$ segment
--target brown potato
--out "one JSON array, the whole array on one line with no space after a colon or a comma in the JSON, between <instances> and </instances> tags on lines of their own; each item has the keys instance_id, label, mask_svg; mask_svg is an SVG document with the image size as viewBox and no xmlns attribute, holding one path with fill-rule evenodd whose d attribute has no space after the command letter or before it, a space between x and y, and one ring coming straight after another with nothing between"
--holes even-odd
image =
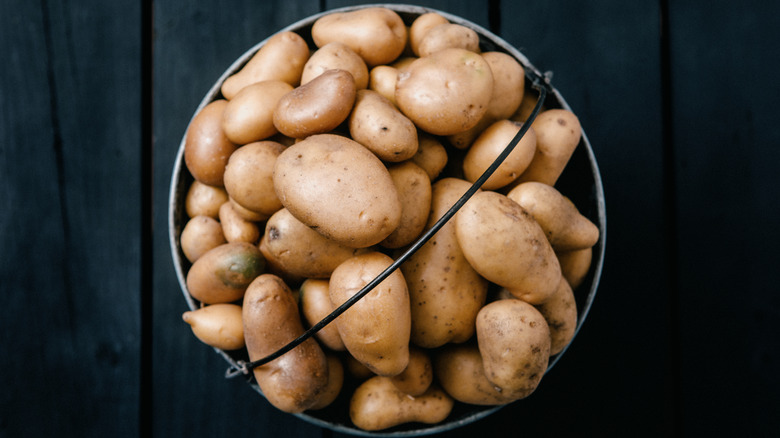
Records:
<instances>
[{"instance_id":1,"label":"brown potato","mask_svg":"<svg viewBox=\"0 0 780 438\"><path fill-rule=\"evenodd\" d=\"M478 54L461 48L449 48L416 60L399 75L396 88L396 101L399 109L421 129L435 135L451 135L474 127L487 111L493 87L493 78L488 63Z\"/></svg>"},{"instance_id":2,"label":"brown potato","mask_svg":"<svg viewBox=\"0 0 780 438\"><path fill-rule=\"evenodd\" d=\"M189 220L182 231L180 237L180 242L182 250L186 258L192 263L211 249L227 242L222 230L222 225L215 219L210 216L200 216L196 216Z\"/></svg>"},{"instance_id":3,"label":"brown potato","mask_svg":"<svg viewBox=\"0 0 780 438\"><path fill-rule=\"evenodd\" d=\"M309 408L312 410L318 410L326 407L333 403L339 395L343 387L344 379L344 368L342 363L337 355L326 353L326 355L328 366L328 381L326 386L320 394L316 403Z\"/></svg>"},{"instance_id":4,"label":"brown potato","mask_svg":"<svg viewBox=\"0 0 780 438\"><path fill-rule=\"evenodd\" d=\"M267 140L251 143L243 146L233 153L227 164L224 177L225 188L231 199L245 208L253 212L259 213L265 219L283 207L276 194L273 184L273 172L276 159L287 148L279 143Z\"/></svg>"},{"instance_id":5,"label":"brown potato","mask_svg":"<svg viewBox=\"0 0 780 438\"><path fill-rule=\"evenodd\" d=\"M323 235L344 245L356 248L373 246L383 240L400 224L401 206L398 194L389 173L382 162L362 145L348 138L335 135L324 134L310 137L288 148L277 159L274 174L274 185L278 196L284 206L299 220Z\"/></svg>"},{"instance_id":6,"label":"brown potato","mask_svg":"<svg viewBox=\"0 0 780 438\"><path fill-rule=\"evenodd\" d=\"M267 80L278 80L286 82L294 87L299 84L303 68L310 55L309 47L304 39L294 32L286 31L271 36L266 42L241 70L226 79L221 88L222 94L227 99L232 99L241 89L250 84Z\"/></svg>"},{"instance_id":7,"label":"brown potato","mask_svg":"<svg viewBox=\"0 0 780 438\"><path fill-rule=\"evenodd\" d=\"M415 19L409 29L409 44L412 51L415 55L420 56L419 49L420 43L428 32L433 28L441 24L446 24L450 22L440 14L434 12L430 12L422 14Z\"/></svg>"},{"instance_id":8,"label":"brown potato","mask_svg":"<svg viewBox=\"0 0 780 438\"><path fill-rule=\"evenodd\" d=\"M257 223L247 220L240 216L233 207L232 203L228 202L221 205L219 217L224 237L228 242L245 242L255 244L259 241L261 233Z\"/></svg>"},{"instance_id":9,"label":"brown potato","mask_svg":"<svg viewBox=\"0 0 780 438\"><path fill-rule=\"evenodd\" d=\"M475 319L487 296L488 282L475 271L464 256L456 237L453 217L424 245L405 262L400 267L407 281L410 296L412 321L411 340L417 346L428 348L438 347L449 342L465 342L473 336L475 328ZM452 178L445 178L433 184L431 209L426 228L430 228L470 188L471 184L463 180Z\"/></svg>"},{"instance_id":10,"label":"brown potato","mask_svg":"<svg viewBox=\"0 0 780 438\"><path fill-rule=\"evenodd\" d=\"M505 149L522 128L520 124L504 119L496 122L491 125L483 132L479 136L470 147L463 160L463 170L465 179L473 183L479 179ZM526 169L533 158L536 147L536 138L533 128L529 128L512 151L482 186L483 190L495 190L506 186L516 179Z\"/></svg>"},{"instance_id":11,"label":"brown potato","mask_svg":"<svg viewBox=\"0 0 780 438\"><path fill-rule=\"evenodd\" d=\"M448 154L445 148L437 138L423 132L418 133L418 151L411 159L413 162L426 171L431 181L434 181L445 167L448 161Z\"/></svg>"},{"instance_id":12,"label":"brown potato","mask_svg":"<svg viewBox=\"0 0 780 438\"><path fill-rule=\"evenodd\" d=\"M396 229L379 244L387 248L400 248L412 243L422 232L425 228L430 211L431 201L431 184L427 172L409 160L392 166L388 169L398 193L402 212L400 222Z\"/></svg>"},{"instance_id":13,"label":"brown potato","mask_svg":"<svg viewBox=\"0 0 780 438\"><path fill-rule=\"evenodd\" d=\"M454 405L453 400L437 386L433 385L422 395L417 397L412 397L397 389L389 378L376 376L362 383L355 391L350 402L350 417L355 426L364 430L373 431L386 429L403 423L414 422L433 424L443 421L450 413Z\"/></svg>"},{"instance_id":14,"label":"brown potato","mask_svg":"<svg viewBox=\"0 0 780 438\"><path fill-rule=\"evenodd\" d=\"M350 73L353 77L357 91L367 88L369 80L369 72L365 62L360 56L347 45L337 41L334 41L321 47L313 53L305 65L301 79L301 86L309 82L326 71L335 69L344 70Z\"/></svg>"},{"instance_id":15,"label":"brown potato","mask_svg":"<svg viewBox=\"0 0 780 438\"><path fill-rule=\"evenodd\" d=\"M301 313L306 324L310 327L318 323L330 314L335 308L332 304L329 293L329 283L327 279L307 279L300 285L300 299ZM345 347L335 323L332 322L321 329L314 335L321 344L333 351L345 351Z\"/></svg>"},{"instance_id":16,"label":"brown potato","mask_svg":"<svg viewBox=\"0 0 780 438\"><path fill-rule=\"evenodd\" d=\"M250 210L244 207L231 198L229 198L229 202L238 215L244 219L249 221L256 222L260 222L264 221L268 219L269 215L268 215Z\"/></svg>"},{"instance_id":17,"label":"brown potato","mask_svg":"<svg viewBox=\"0 0 780 438\"><path fill-rule=\"evenodd\" d=\"M479 42L479 36L474 30L462 25L451 23L443 23L429 29L418 44L416 54L421 57L428 56L438 51L449 48L460 48L476 53L480 53Z\"/></svg>"},{"instance_id":18,"label":"brown potato","mask_svg":"<svg viewBox=\"0 0 780 438\"><path fill-rule=\"evenodd\" d=\"M357 381L362 381L377 375L367 367L361 362L354 358L351 354L347 352L342 356L344 361L345 367L350 376Z\"/></svg>"},{"instance_id":19,"label":"brown potato","mask_svg":"<svg viewBox=\"0 0 780 438\"><path fill-rule=\"evenodd\" d=\"M556 291L546 302L535 306L539 311L547 322L549 328L551 340L550 355L554 355L560 353L571 341L577 328L578 313L574 293L566 278L562 278Z\"/></svg>"},{"instance_id":20,"label":"brown potato","mask_svg":"<svg viewBox=\"0 0 780 438\"><path fill-rule=\"evenodd\" d=\"M520 105L510 119L511 120L519 122L526 122L530 116L538 101L539 97L538 91L531 89L529 89L524 92ZM545 111L547 108L543 105L540 109L540 113Z\"/></svg>"},{"instance_id":21,"label":"brown potato","mask_svg":"<svg viewBox=\"0 0 780 438\"><path fill-rule=\"evenodd\" d=\"M411 158L418 150L417 130L414 124L395 107L392 102L373 90L359 90L356 95L355 103L348 120L349 131L352 139L363 145L385 162L400 162Z\"/></svg>"},{"instance_id":22,"label":"brown potato","mask_svg":"<svg viewBox=\"0 0 780 438\"><path fill-rule=\"evenodd\" d=\"M477 341L487 379L503 391L522 394L524 396L530 395L537 387L547 369L550 353L550 331L547 323L542 314L530 304L520 300L507 299L492 302L482 308L477 317Z\"/></svg>"},{"instance_id":23,"label":"brown potato","mask_svg":"<svg viewBox=\"0 0 780 438\"><path fill-rule=\"evenodd\" d=\"M390 63L401 55L406 45L407 31L402 19L396 12L387 8L377 7L370 7L353 11L328 14L316 20L311 30L311 35L317 47L322 47L330 42L337 41L344 43L361 56L369 67L377 65Z\"/></svg>"},{"instance_id":24,"label":"brown potato","mask_svg":"<svg viewBox=\"0 0 780 438\"><path fill-rule=\"evenodd\" d=\"M257 277L248 287L243 302L243 313L244 335L250 361L258 360L274 352L302 334L304 330L298 311L298 307L292 292L280 278L270 274L264 274ZM316 405L328 385L328 363L325 354L314 339L310 338L278 358L264 365L254 368L254 375L263 394L272 405L285 412L299 413Z\"/></svg>"},{"instance_id":25,"label":"brown potato","mask_svg":"<svg viewBox=\"0 0 780 438\"><path fill-rule=\"evenodd\" d=\"M533 217L543 230L553 249L557 251L568 251L588 248L594 246L598 241L600 232L597 226L579 212L574 204L553 187L543 183L530 181L519 184L506 195L518 204Z\"/></svg>"},{"instance_id":26,"label":"brown potato","mask_svg":"<svg viewBox=\"0 0 780 438\"><path fill-rule=\"evenodd\" d=\"M213 347L225 350L235 350L243 348L245 345L243 332L242 309L238 304L214 304L191 311L184 312L182 316L183 321L190 325L193 332L198 339L204 343Z\"/></svg>"},{"instance_id":27,"label":"brown potato","mask_svg":"<svg viewBox=\"0 0 780 438\"><path fill-rule=\"evenodd\" d=\"M185 208L187 215L191 218L198 216L209 216L217 220L220 206L224 203L228 201L228 195L225 189L221 187L210 186L195 180L188 190L185 200Z\"/></svg>"},{"instance_id":28,"label":"brown potato","mask_svg":"<svg viewBox=\"0 0 780 438\"><path fill-rule=\"evenodd\" d=\"M192 297L205 304L229 303L241 299L247 287L264 269L264 260L258 248L254 245L244 242L235 242L221 245L210 250L195 261L188 272L186 279L187 288Z\"/></svg>"},{"instance_id":29,"label":"brown potato","mask_svg":"<svg viewBox=\"0 0 780 438\"><path fill-rule=\"evenodd\" d=\"M369 77L368 89L375 91L390 101L395 107L395 89L399 71L395 67L384 65L379 65L370 70Z\"/></svg>"},{"instance_id":30,"label":"brown potato","mask_svg":"<svg viewBox=\"0 0 780 438\"><path fill-rule=\"evenodd\" d=\"M555 252L561 266L562 273L574 290L580 287L589 271L592 262L593 248L589 247L581 250L563 251Z\"/></svg>"},{"instance_id":31,"label":"brown potato","mask_svg":"<svg viewBox=\"0 0 780 438\"><path fill-rule=\"evenodd\" d=\"M230 156L237 148L226 136L222 127L222 121L223 113L227 105L227 100L219 99L208 104L193 117L185 135L184 157L185 165L195 179L206 185L222 187L225 167Z\"/></svg>"},{"instance_id":32,"label":"brown potato","mask_svg":"<svg viewBox=\"0 0 780 438\"><path fill-rule=\"evenodd\" d=\"M410 319L409 296L405 280L401 272L396 270L342 314L335 321L342 339L348 351L357 359L378 375L391 376L399 374L407 367L409 360L409 347ZM329 294L334 307L338 307L358 292L394 262L391 258L379 252L371 252L352 257L334 270L329 282Z\"/></svg>"},{"instance_id":33,"label":"brown potato","mask_svg":"<svg viewBox=\"0 0 780 438\"><path fill-rule=\"evenodd\" d=\"M265 139L274 135L278 132L273 123L273 112L282 96L293 90L293 86L285 82L277 80L271 80L254 83L245 87L227 104L223 114L223 130L230 141L236 144L243 145Z\"/></svg>"},{"instance_id":34,"label":"brown potato","mask_svg":"<svg viewBox=\"0 0 780 438\"><path fill-rule=\"evenodd\" d=\"M295 138L304 138L308 136L328 132L334 129L347 119L352 109L355 100L356 92L355 82L351 74L344 70L328 70L305 84L299 87L282 97L274 111L273 122L277 129L284 135Z\"/></svg>"},{"instance_id":35,"label":"brown potato","mask_svg":"<svg viewBox=\"0 0 780 438\"><path fill-rule=\"evenodd\" d=\"M490 67L494 80L494 86L489 106L485 116L495 120L509 119L518 109L523 99L525 92L525 70L521 64L512 56L502 52L490 51L481 54Z\"/></svg>"},{"instance_id":36,"label":"brown potato","mask_svg":"<svg viewBox=\"0 0 780 438\"><path fill-rule=\"evenodd\" d=\"M581 138L581 127L578 118L570 111L563 109L548 109L538 115L532 124L537 136L537 149L533 160L525 172L518 178L518 182L537 181L554 186L566 166Z\"/></svg>"},{"instance_id":37,"label":"brown potato","mask_svg":"<svg viewBox=\"0 0 780 438\"><path fill-rule=\"evenodd\" d=\"M561 277L560 265L541 227L521 206L505 196L496 192L483 191L473 195L454 217L457 240L469 264L486 279L510 290L513 295L532 304L538 304L544 302L555 292Z\"/></svg>"},{"instance_id":38,"label":"brown potato","mask_svg":"<svg viewBox=\"0 0 780 438\"><path fill-rule=\"evenodd\" d=\"M391 382L395 385L397 389L404 393L414 397L420 396L425 393L433 382L433 371L430 358L426 350L420 348L410 347L409 364L403 372L395 376L391 377Z\"/></svg>"}]
</instances>

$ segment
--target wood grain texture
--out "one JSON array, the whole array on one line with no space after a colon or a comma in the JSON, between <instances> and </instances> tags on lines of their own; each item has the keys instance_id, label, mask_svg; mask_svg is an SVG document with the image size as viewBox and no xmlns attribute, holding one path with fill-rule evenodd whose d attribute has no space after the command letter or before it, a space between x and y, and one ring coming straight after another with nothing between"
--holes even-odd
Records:
<instances>
[{"instance_id":1,"label":"wood grain texture","mask_svg":"<svg viewBox=\"0 0 780 438\"><path fill-rule=\"evenodd\" d=\"M4 2L0 8L2 23L0 50L5 60L0 87L1 198L0 229L3 250L0 260L1 345L0 376L4 390L0 396L0 436L92 436L104 433L137 433L139 408L140 316L139 286L140 282L141 195L139 27L140 11L134 2L72 2L66 7L59 2Z\"/></svg>"}]
</instances>

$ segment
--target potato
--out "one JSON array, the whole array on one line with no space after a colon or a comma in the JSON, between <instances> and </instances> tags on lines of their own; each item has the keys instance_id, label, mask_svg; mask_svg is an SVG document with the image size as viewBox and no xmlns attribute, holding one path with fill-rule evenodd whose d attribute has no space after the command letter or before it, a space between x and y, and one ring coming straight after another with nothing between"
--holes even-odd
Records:
<instances>
[{"instance_id":1,"label":"potato","mask_svg":"<svg viewBox=\"0 0 780 438\"><path fill-rule=\"evenodd\" d=\"M530 181L522 183L513 188L507 195L529 213L542 228L553 249L557 251L568 251L588 248L594 246L599 240L599 230L597 226L581 214L574 205L555 188L543 183Z\"/></svg>"},{"instance_id":2,"label":"potato","mask_svg":"<svg viewBox=\"0 0 780 438\"><path fill-rule=\"evenodd\" d=\"M417 130L414 124L395 107L392 102L373 90L359 90L356 95L355 103L348 120L349 131L352 139L363 145L385 162L400 162L411 158L418 151L418 143Z\"/></svg>"},{"instance_id":3,"label":"potato","mask_svg":"<svg viewBox=\"0 0 780 438\"><path fill-rule=\"evenodd\" d=\"M234 242L221 245L209 250L194 262L187 275L186 280L187 289L192 297L205 304L229 303L241 299L247 287L264 270L264 260L258 248L251 244L244 242Z\"/></svg>"},{"instance_id":4,"label":"potato","mask_svg":"<svg viewBox=\"0 0 780 438\"><path fill-rule=\"evenodd\" d=\"M409 362L405 370L401 373L390 378L397 389L404 393L414 397L420 396L425 393L433 382L433 372L430 358L426 350L414 347L410 348Z\"/></svg>"},{"instance_id":5,"label":"potato","mask_svg":"<svg viewBox=\"0 0 780 438\"><path fill-rule=\"evenodd\" d=\"M284 81L274 80L268 80L255 83L244 87L233 99L228 102L223 114L223 130L230 141L236 144L243 145L270 137L278 132L273 123L273 116L274 110L282 96L293 90L293 86Z\"/></svg>"},{"instance_id":6,"label":"potato","mask_svg":"<svg viewBox=\"0 0 780 438\"><path fill-rule=\"evenodd\" d=\"M479 37L476 31L462 25L451 23L443 23L429 29L418 44L416 54L421 57L428 56L438 51L449 48L460 48L476 53L480 53L479 42Z\"/></svg>"},{"instance_id":7,"label":"potato","mask_svg":"<svg viewBox=\"0 0 780 438\"><path fill-rule=\"evenodd\" d=\"M317 47L322 47L330 42L337 41L344 43L361 56L369 67L390 63L401 55L406 45L407 31L402 19L396 12L386 8L378 7L371 7L353 11L328 14L316 20L311 30L311 36Z\"/></svg>"},{"instance_id":8,"label":"potato","mask_svg":"<svg viewBox=\"0 0 780 438\"><path fill-rule=\"evenodd\" d=\"M573 289L577 289L581 285L589 271L592 261L593 248L589 247L581 250L563 251L555 252L561 266L562 274L567 280Z\"/></svg>"},{"instance_id":9,"label":"potato","mask_svg":"<svg viewBox=\"0 0 780 438\"><path fill-rule=\"evenodd\" d=\"M425 228L430 211L431 201L431 184L427 172L410 161L396 164L388 168L390 174L398 193L401 204L402 215L398 227L386 238L380 244L387 248L400 248L412 243L422 232Z\"/></svg>"},{"instance_id":10,"label":"potato","mask_svg":"<svg viewBox=\"0 0 780 438\"><path fill-rule=\"evenodd\" d=\"M496 192L483 191L473 195L454 217L457 240L465 257L473 268L488 280L508 289L516 297L533 304L543 303L555 292L561 277L560 265L542 229L528 212L509 198Z\"/></svg>"},{"instance_id":11,"label":"potato","mask_svg":"<svg viewBox=\"0 0 780 438\"><path fill-rule=\"evenodd\" d=\"M537 181L554 186L566 166L581 138L581 128L578 118L570 111L563 109L548 109L538 115L532 124L537 136L537 148L534 158L526 171L518 178L518 182Z\"/></svg>"},{"instance_id":12,"label":"potato","mask_svg":"<svg viewBox=\"0 0 780 438\"><path fill-rule=\"evenodd\" d=\"M233 207L232 203L228 202L221 205L219 217L224 237L229 242L245 242L255 244L259 241L261 233L259 227L255 222L249 221L240 216Z\"/></svg>"},{"instance_id":13,"label":"potato","mask_svg":"<svg viewBox=\"0 0 780 438\"><path fill-rule=\"evenodd\" d=\"M210 216L196 216L189 220L182 231L180 237L181 248L186 258L192 263L209 250L226 242L222 229L222 225L215 219Z\"/></svg>"},{"instance_id":14,"label":"potato","mask_svg":"<svg viewBox=\"0 0 780 438\"><path fill-rule=\"evenodd\" d=\"M281 270L295 276L307 278L328 278L336 267L346 260L365 251L345 246L337 242L328 239L307 226L294 217L289 210L283 208L274 214L267 222L261 244L264 254L269 254L269 258L275 260Z\"/></svg>"},{"instance_id":15,"label":"potato","mask_svg":"<svg viewBox=\"0 0 780 438\"><path fill-rule=\"evenodd\" d=\"M183 321L190 325L193 332L198 339L204 343L213 347L225 350L236 350L245 347L243 331L242 312L241 306L234 304L214 304L191 311L184 312L182 316Z\"/></svg>"},{"instance_id":16,"label":"potato","mask_svg":"<svg viewBox=\"0 0 780 438\"><path fill-rule=\"evenodd\" d=\"M548 366L551 344L549 327L542 314L530 304L520 300L509 299L491 302L480 310L476 320L478 346L487 379L503 391L528 396L536 389Z\"/></svg>"},{"instance_id":17,"label":"potato","mask_svg":"<svg viewBox=\"0 0 780 438\"><path fill-rule=\"evenodd\" d=\"M560 353L571 341L575 333L577 324L578 314L574 293L566 278L562 278L555 292L550 299L543 303L535 306L545 319L549 328L551 340L550 355L554 355Z\"/></svg>"},{"instance_id":18,"label":"potato","mask_svg":"<svg viewBox=\"0 0 780 438\"><path fill-rule=\"evenodd\" d=\"M350 73L344 70L328 70L305 84L299 87L282 97L274 111L273 122L277 129L284 135L295 138L304 138L311 135L329 132L346 120L352 109L355 100L356 90L354 79Z\"/></svg>"},{"instance_id":19,"label":"potato","mask_svg":"<svg viewBox=\"0 0 780 438\"><path fill-rule=\"evenodd\" d=\"M522 102L525 92L525 68L512 56L502 52L491 51L482 53L482 57L489 64L494 81L494 85L489 107L485 115L493 120L509 119L518 109Z\"/></svg>"},{"instance_id":20,"label":"potato","mask_svg":"<svg viewBox=\"0 0 780 438\"><path fill-rule=\"evenodd\" d=\"M425 170L431 181L435 180L446 166L448 159L448 155L445 148L438 139L421 131L418 135L418 152L410 159L416 164Z\"/></svg>"},{"instance_id":21,"label":"potato","mask_svg":"<svg viewBox=\"0 0 780 438\"><path fill-rule=\"evenodd\" d=\"M475 342L469 342L464 344L450 344L436 350L432 359L434 374L445 392L457 401L473 405L490 406L503 405L527 396L524 390L513 391L498 387L487 379L484 369L482 357Z\"/></svg>"},{"instance_id":22,"label":"potato","mask_svg":"<svg viewBox=\"0 0 780 438\"><path fill-rule=\"evenodd\" d=\"M479 179L505 149L522 128L520 124L504 119L494 123L481 133L471 146L463 159L463 170L465 179L473 183ZM529 128L512 151L481 187L486 190L496 190L508 185L518 177L526 169L533 158L536 147L536 138L533 128Z\"/></svg>"},{"instance_id":23,"label":"potato","mask_svg":"<svg viewBox=\"0 0 780 438\"><path fill-rule=\"evenodd\" d=\"M270 274L263 274L254 279L247 289L243 302L243 313L244 335L250 361L255 361L267 356L301 335L304 331L297 304L292 292L280 278ZM328 363L325 354L314 339L310 338L275 360L255 368L254 375L263 394L272 405L285 412L298 413L310 408L318 403L328 384Z\"/></svg>"},{"instance_id":24,"label":"potato","mask_svg":"<svg viewBox=\"0 0 780 438\"><path fill-rule=\"evenodd\" d=\"M262 213L253 211L246 208L241 205L233 199L229 197L229 202L237 214L242 218L249 221L256 222L261 222L267 220L269 217L269 215Z\"/></svg>"},{"instance_id":25,"label":"potato","mask_svg":"<svg viewBox=\"0 0 780 438\"><path fill-rule=\"evenodd\" d=\"M223 178L225 167L230 156L237 148L226 136L222 127L222 121L223 113L227 105L227 100L219 99L208 104L195 115L189 125L185 135L184 156L185 165L195 180L207 185L219 187L223 186Z\"/></svg>"},{"instance_id":26,"label":"potato","mask_svg":"<svg viewBox=\"0 0 780 438\"><path fill-rule=\"evenodd\" d=\"M342 389L344 381L344 368L342 363L338 356L326 353L326 355L328 366L328 381L326 386L320 394L316 403L308 409L317 410L325 408L334 402L339 395Z\"/></svg>"},{"instance_id":27,"label":"potato","mask_svg":"<svg viewBox=\"0 0 780 438\"><path fill-rule=\"evenodd\" d=\"M367 367L361 362L354 358L351 354L347 352L341 357L343 358L345 367L348 373L354 380L359 381L363 381L368 379L377 375Z\"/></svg>"},{"instance_id":28,"label":"potato","mask_svg":"<svg viewBox=\"0 0 780 438\"><path fill-rule=\"evenodd\" d=\"M321 47L313 53L305 65L301 79L301 86L309 82L326 71L335 69L344 70L350 73L355 81L355 85L358 90L367 88L369 80L369 73L368 68L364 60L354 51L348 45L335 41Z\"/></svg>"},{"instance_id":29,"label":"potato","mask_svg":"<svg viewBox=\"0 0 780 438\"><path fill-rule=\"evenodd\" d=\"M538 91L531 89L529 89L524 92L522 100L519 106L513 115L509 118L514 121L521 122L526 122L530 116L538 101L539 97ZM546 111L547 107L543 105L540 109L540 113Z\"/></svg>"},{"instance_id":30,"label":"potato","mask_svg":"<svg viewBox=\"0 0 780 438\"><path fill-rule=\"evenodd\" d=\"M399 72L397 68L385 65L379 65L371 69L369 76L368 89L375 91L390 101L395 107L395 92L396 84Z\"/></svg>"},{"instance_id":31,"label":"potato","mask_svg":"<svg viewBox=\"0 0 780 438\"><path fill-rule=\"evenodd\" d=\"M443 49L429 56L416 59L398 78L395 97L399 109L421 129L435 135L449 135L464 131L476 125L487 111L493 87L493 78L488 64L479 54L460 48Z\"/></svg>"},{"instance_id":32,"label":"potato","mask_svg":"<svg viewBox=\"0 0 780 438\"><path fill-rule=\"evenodd\" d=\"M304 39L294 32L284 31L271 36L252 58L236 73L225 80L221 88L221 92L226 99L232 99L245 86L258 82L269 80L278 80L286 82L294 87L299 84L303 68L310 55L309 47Z\"/></svg>"},{"instance_id":33,"label":"potato","mask_svg":"<svg viewBox=\"0 0 780 438\"><path fill-rule=\"evenodd\" d=\"M418 56L420 56L419 49L420 44L424 37L431 29L441 24L446 24L450 22L440 14L434 12L430 12L422 14L415 19L409 29L409 44L413 53Z\"/></svg>"},{"instance_id":34,"label":"potato","mask_svg":"<svg viewBox=\"0 0 780 438\"><path fill-rule=\"evenodd\" d=\"M487 296L488 282L475 271L464 256L456 238L454 218L452 218L423 246L401 265L401 269L407 281L410 296L412 321L411 338L412 343L420 347L433 348L441 346L449 342L465 342L473 336L475 329L475 319ZM471 184L463 180L452 178L445 178L432 185L432 202L427 227L430 228L470 188Z\"/></svg>"},{"instance_id":35,"label":"potato","mask_svg":"<svg viewBox=\"0 0 780 438\"><path fill-rule=\"evenodd\" d=\"M275 167L273 180L277 195L285 207L299 220L323 235L344 245L356 248L372 246L384 240L401 222L401 206L397 191L387 169L379 159L359 143L347 138L329 134L323 134L310 137L288 148L278 157Z\"/></svg>"},{"instance_id":36,"label":"potato","mask_svg":"<svg viewBox=\"0 0 780 438\"><path fill-rule=\"evenodd\" d=\"M282 205L276 194L273 184L273 172L276 159L286 148L279 143L267 140L251 143L243 146L233 153L228 162L225 171L224 180L225 188L231 199L245 208L253 212L260 213L263 218L267 218L280 209Z\"/></svg>"},{"instance_id":37,"label":"potato","mask_svg":"<svg viewBox=\"0 0 780 438\"><path fill-rule=\"evenodd\" d=\"M452 399L437 386L431 386L423 395L416 397L409 396L396 388L389 378L376 376L362 383L355 391L350 402L350 417L352 421L358 428L369 431L383 430L403 423L416 422L431 424L438 423L446 419L452 410L454 403Z\"/></svg>"},{"instance_id":38,"label":"potato","mask_svg":"<svg viewBox=\"0 0 780 438\"><path fill-rule=\"evenodd\" d=\"M409 347L410 321L409 296L405 280L401 272L396 270L338 317L335 321L342 339L348 351L377 375L386 376L398 375L407 367L409 360ZM329 282L329 294L334 307L339 307L394 262L391 258L379 252L368 252L347 260L334 270Z\"/></svg>"},{"instance_id":39,"label":"potato","mask_svg":"<svg viewBox=\"0 0 780 438\"><path fill-rule=\"evenodd\" d=\"M301 313L306 324L310 327L318 323L330 314L335 308L330 300L329 289L329 283L327 279L307 279L300 285L300 301ZM318 331L314 335L321 344L333 351L345 351L345 347L335 323L330 323Z\"/></svg>"},{"instance_id":40,"label":"potato","mask_svg":"<svg viewBox=\"0 0 780 438\"><path fill-rule=\"evenodd\" d=\"M221 187L210 186L195 180L190 186L186 195L185 202L185 208L187 215L191 218L198 216L207 216L215 219L218 218L219 208L223 203L228 201L228 195L225 189Z\"/></svg>"}]
</instances>

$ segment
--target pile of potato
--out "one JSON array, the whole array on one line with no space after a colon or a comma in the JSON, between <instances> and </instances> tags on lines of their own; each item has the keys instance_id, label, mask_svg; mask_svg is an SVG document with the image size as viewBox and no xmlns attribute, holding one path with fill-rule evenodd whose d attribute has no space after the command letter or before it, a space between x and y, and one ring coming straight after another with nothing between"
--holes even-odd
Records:
<instances>
[{"instance_id":1,"label":"pile of potato","mask_svg":"<svg viewBox=\"0 0 780 438\"><path fill-rule=\"evenodd\" d=\"M205 344L226 350L247 349L250 361L266 357L303 333L370 282L453 205L516 135L537 99L526 90L524 66L504 52L481 52L476 32L432 12L421 15L408 27L394 10L372 7L321 16L311 28L312 48L295 32L276 33L239 72L223 81L221 96L196 113L186 133L184 160L194 180L186 197L187 222L180 235L181 250L192 265L186 276L188 292L203 306L182 316ZM345 387L357 387L350 396L349 415L356 428L378 430L409 422L437 423L447 419L456 401L476 405L500 405L529 396L539 384L550 358L569 344L578 321L574 293L588 271L600 230L554 187L582 135L577 117L566 109L543 110L508 158L452 219L396 271L332 323L283 356L252 371L267 401L285 412L297 413L329 406Z\"/></svg>"}]
</instances>

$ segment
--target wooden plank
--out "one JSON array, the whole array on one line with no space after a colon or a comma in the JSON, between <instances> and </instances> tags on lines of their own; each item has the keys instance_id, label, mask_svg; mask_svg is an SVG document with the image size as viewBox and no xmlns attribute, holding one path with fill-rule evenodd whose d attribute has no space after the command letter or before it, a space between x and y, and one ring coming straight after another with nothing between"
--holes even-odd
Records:
<instances>
[{"instance_id":1,"label":"wooden plank","mask_svg":"<svg viewBox=\"0 0 780 438\"><path fill-rule=\"evenodd\" d=\"M681 406L684 413L682 435L767 435L780 429L780 420L770 413L780 408L780 380L778 370L780 300L777 293L777 248L780 244L780 179L775 168L780 161L780 130L777 106L780 96L776 72L780 64L777 48L780 35L776 22L780 7L776 2L747 1L736 7L724 2L708 3L690 1L670 2L670 24L673 133L678 237L681 352ZM713 412L721 412L728 405L728 415L713 422Z\"/></svg>"},{"instance_id":2,"label":"wooden plank","mask_svg":"<svg viewBox=\"0 0 780 438\"><path fill-rule=\"evenodd\" d=\"M138 430L140 334L140 237L141 219L137 206L141 204L140 175L140 79L139 10L135 2L76 2L66 8L58 2L3 2L0 8L0 49L6 62L0 74L0 172L1 178L0 240L4 250L0 256L0 305L4 310L0 325L1 357L0 436L94 436L110 433L136 435Z\"/></svg>"}]
</instances>

